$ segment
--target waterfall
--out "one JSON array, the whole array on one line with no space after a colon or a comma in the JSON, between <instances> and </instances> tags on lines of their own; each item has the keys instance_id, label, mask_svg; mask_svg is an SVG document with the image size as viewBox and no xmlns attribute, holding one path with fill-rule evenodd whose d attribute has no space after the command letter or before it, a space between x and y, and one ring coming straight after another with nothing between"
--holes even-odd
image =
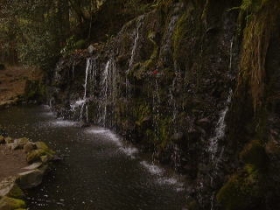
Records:
<instances>
[{"instance_id":1,"label":"waterfall","mask_svg":"<svg viewBox=\"0 0 280 210\"><path fill-rule=\"evenodd\" d=\"M229 67L229 71L233 70L232 69L232 62L233 54L233 50L234 36L231 40L230 45L230 54Z\"/></svg>"},{"instance_id":2,"label":"waterfall","mask_svg":"<svg viewBox=\"0 0 280 210\"><path fill-rule=\"evenodd\" d=\"M95 73L96 69L95 60L94 58L87 58L86 63L85 73L84 84L83 83L84 90L82 98L80 98L73 103L70 104L71 112L75 113L74 114L78 111L79 111L79 115L76 117L80 120L84 119L83 118L88 122L88 109L86 105L86 109L84 112L84 108L88 100L89 83L90 83L94 82L90 79L93 77L91 76L97 74ZM74 68L73 65L72 68Z\"/></svg>"},{"instance_id":3,"label":"waterfall","mask_svg":"<svg viewBox=\"0 0 280 210\"><path fill-rule=\"evenodd\" d=\"M155 81L155 87L153 91L153 102L152 106L153 116L153 127L156 141L160 140L159 139L159 126L158 122L161 115L159 107L161 102L161 100L159 92L159 87L157 79ZM154 152L155 154L155 151ZM154 154L153 155L154 157Z\"/></svg>"},{"instance_id":4,"label":"waterfall","mask_svg":"<svg viewBox=\"0 0 280 210\"><path fill-rule=\"evenodd\" d=\"M175 97L174 96L174 92L177 91L178 87L177 88L178 83L181 79L181 70L177 68L177 64L175 61L174 66L175 76L172 82L172 84L169 88L169 99L168 103L171 108L172 112L172 118L174 130L175 133L176 131L176 123L178 111L177 108L177 102Z\"/></svg>"},{"instance_id":5,"label":"waterfall","mask_svg":"<svg viewBox=\"0 0 280 210\"><path fill-rule=\"evenodd\" d=\"M219 117L215 130L215 135L211 138L210 139L209 151L210 153L211 161L213 161L215 167L217 165L222 157L224 149L225 148L221 148L220 156L219 154L217 157L218 144L219 140L223 139L225 134L225 127L226 129L225 118L227 113L229 109L229 105L231 102L232 94L232 90L230 89L227 100L226 101L224 110L221 111ZM234 37L233 37L230 42L229 59L229 64L228 69L229 73L231 73L232 67L233 47L234 41Z\"/></svg>"},{"instance_id":6,"label":"waterfall","mask_svg":"<svg viewBox=\"0 0 280 210\"><path fill-rule=\"evenodd\" d=\"M85 73L85 81L83 87L84 85L84 95L82 101L80 112L80 116L79 119L82 120L83 116L84 105L86 104L87 98L87 91L88 81L89 73L91 73L92 65L92 60L91 58L87 58L86 68Z\"/></svg>"},{"instance_id":7,"label":"waterfall","mask_svg":"<svg viewBox=\"0 0 280 210\"><path fill-rule=\"evenodd\" d=\"M225 119L227 113L229 109L229 105L231 101L232 95L232 90L230 90L226 102L226 107L221 111L219 115L219 119L216 125L215 131L215 135L211 138L210 137L209 151L211 159L216 166L218 160L220 159L216 157L217 155L218 146L219 140L223 139L225 135L225 130L226 126Z\"/></svg>"},{"instance_id":8,"label":"waterfall","mask_svg":"<svg viewBox=\"0 0 280 210\"><path fill-rule=\"evenodd\" d=\"M129 62L129 71L130 69L134 63L135 58L136 54L136 51L139 45L139 40L140 38L139 31L142 26L142 22L144 17L143 15L141 16L137 19L137 25L136 29L134 33L135 33L135 36L132 49L131 54L131 56Z\"/></svg>"},{"instance_id":9,"label":"waterfall","mask_svg":"<svg viewBox=\"0 0 280 210\"><path fill-rule=\"evenodd\" d=\"M101 116L99 118L99 124L104 125L102 126L106 127L106 123L108 119L108 111L112 112L113 106L118 93L117 81L118 77L118 73L116 67L115 60L114 62L113 56L111 56L108 61L107 61L102 75L101 88L101 92L102 102L99 106ZM111 107L111 109L107 108Z\"/></svg>"},{"instance_id":10,"label":"waterfall","mask_svg":"<svg viewBox=\"0 0 280 210\"><path fill-rule=\"evenodd\" d=\"M126 96L128 97L130 95L131 89L129 81L127 77L127 75L130 71L132 68L135 61L136 54L137 50L139 47L140 34L139 32L142 26L143 18L144 20L144 15L141 15L141 16L137 18L136 30L135 28L134 33L134 39L131 52L131 56L130 57L128 69L126 73Z\"/></svg>"},{"instance_id":11,"label":"waterfall","mask_svg":"<svg viewBox=\"0 0 280 210\"><path fill-rule=\"evenodd\" d=\"M226 148L222 147L220 150L220 153L218 154L219 141L223 139L225 135L225 131L226 127L225 118L227 113L229 109L229 105L231 102L232 94L232 90L230 90L225 104L225 108L220 112L218 121L216 125L215 131L215 135L211 138L208 140L210 141L208 151L210 155L209 161L210 161L213 167L211 173L209 173L211 186L213 186L214 182L217 177L218 173L218 165L220 162L223 156L224 150ZM211 210L215 209L214 208L214 204L216 191L214 191L210 198L211 202Z\"/></svg>"},{"instance_id":12,"label":"waterfall","mask_svg":"<svg viewBox=\"0 0 280 210\"><path fill-rule=\"evenodd\" d=\"M106 127L106 123L107 109L108 92L108 85L109 83L108 79L110 63L111 63L111 60L112 59L108 60L105 66L105 68L103 74L102 86L103 90L102 91L104 99L104 104L103 102L104 109L102 119L103 126Z\"/></svg>"},{"instance_id":13,"label":"waterfall","mask_svg":"<svg viewBox=\"0 0 280 210\"><path fill-rule=\"evenodd\" d=\"M172 36L173 36L176 24L179 18L179 16L178 14L174 14L171 18L169 24L168 22L167 30L164 34L161 44L161 47L159 55L160 58L163 58L164 61L167 62L167 60L172 58L172 49L171 51L172 45Z\"/></svg>"}]
</instances>

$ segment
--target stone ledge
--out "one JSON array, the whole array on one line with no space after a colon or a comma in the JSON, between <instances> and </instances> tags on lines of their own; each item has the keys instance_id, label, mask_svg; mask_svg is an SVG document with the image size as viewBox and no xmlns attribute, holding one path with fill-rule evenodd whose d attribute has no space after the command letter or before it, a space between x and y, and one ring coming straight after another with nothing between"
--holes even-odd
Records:
<instances>
[{"instance_id":1,"label":"stone ledge","mask_svg":"<svg viewBox=\"0 0 280 210\"><path fill-rule=\"evenodd\" d=\"M0 210L7 210L26 209L25 196L22 190L29 189L33 188L41 184L43 177L49 168L49 163L55 159L55 152L50 149L44 142L38 142L32 143L29 139L25 138L14 139L7 137L0 136L0 144L4 144L8 148L11 150L16 150L20 149L24 151L26 155L26 160L29 165L20 169L25 171L17 174L18 175L8 177L0 182Z\"/></svg>"}]
</instances>

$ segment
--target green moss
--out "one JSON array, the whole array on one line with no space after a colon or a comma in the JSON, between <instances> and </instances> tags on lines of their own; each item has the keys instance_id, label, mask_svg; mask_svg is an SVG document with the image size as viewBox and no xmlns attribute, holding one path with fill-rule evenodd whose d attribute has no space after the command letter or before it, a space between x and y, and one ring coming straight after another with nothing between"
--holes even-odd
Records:
<instances>
[{"instance_id":1,"label":"green moss","mask_svg":"<svg viewBox=\"0 0 280 210\"><path fill-rule=\"evenodd\" d=\"M42 156L46 156L47 155L50 160L52 156L53 157L54 152L52 150L48 149L47 150L43 149L35 149L37 150L32 150L32 151L28 153L26 159L28 163L32 163L36 161L40 161Z\"/></svg>"},{"instance_id":2,"label":"green moss","mask_svg":"<svg viewBox=\"0 0 280 210\"><path fill-rule=\"evenodd\" d=\"M253 140L245 146L243 150L241 151L240 156L241 160L245 162L246 164L250 164L255 169L261 170L259 169L265 169L267 165L267 156L265 152L265 150L263 146L259 140Z\"/></svg>"},{"instance_id":3,"label":"green moss","mask_svg":"<svg viewBox=\"0 0 280 210\"><path fill-rule=\"evenodd\" d=\"M22 190L19 188L17 184L14 184L13 188L12 188L7 196L14 198L21 198L25 197L25 196Z\"/></svg>"},{"instance_id":4,"label":"green moss","mask_svg":"<svg viewBox=\"0 0 280 210\"><path fill-rule=\"evenodd\" d=\"M82 49L86 47L86 41L82 39L80 40L79 40L74 44L74 48L77 49Z\"/></svg>"},{"instance_id":5,"label":"green moss","mask_svg":"<svg viewBox=\"0 0 280 210\"><path fill-rule=\"evenodd\" d=\"M159 47L155 41L154 42L155 34L153 31L150 31L147 38L149 42L149 44L152 44L153 49L151 55L150 53L149 59L143 62L135 64L131 72L129 72L129 75L128 75L131 81L135 80L141 80L147 76L147 73L153 71L156 67L156 60L158 56L159 48Z\"/></svg>"},{"instance_id":6,"label":"green moss","mask_svg":"<svg viewBox=\"0 0 280 210\"><path fill-rule=\"evenodd\" d=\"M217 201L222 205L224 210L243 210L252 209L260 204L263 192L260 186L259 181L259 175L255 171L252 173L247 173L237 174L231 177L227 183L221 188L217 194Z\"/></svg>"},{"instance_id":7,"label":"green moss","mask_svg":"<svg viewBox=\"0 0 280 210\"><path fill-rule=\"evenodd\" d=\"M188 13L184 13L180 18L177 23L176 26L173 36L173 41L174 55L173 53L174 60L178 61L183 56L181 51L182 45L183 42L187 35L188 31L188 19L189 15Z\"/></svg>"},{"instance_id":8,"label":"green moss","mask_svg":"<svg viewBox=\"0 0 280 210\"><path fill-rule=\"evenodd\" d=\"M39 149L41 149L47 152L47 153L54 154L54 151L53 151L48 147L46 143L39 141L37 142L35 142L36 147Z\"/></svg>"},{"instance_id":9,"label":"green moss","mask_svg":"<svg viewBox=\"0 0 280 210\"><path fill-rule=\"evenodd\" d=\"M137 111L137 121L134 123L139 126L140 126L146 121L150 118L151 114L151 111L149 106L144 104L141 104L138 110Z\"/></svg>"},{"instance_id":10,"label":"green moss","mask_svg":"<svg viewBox=\"0 0 280 210\"><path fill-rule=\"evenodd\" d=\"M11 210L24 208L26 207L26 203L22 200L8 197L5 196L0 199L0 209L3 210Z\"/></svg>"}]
</instances>

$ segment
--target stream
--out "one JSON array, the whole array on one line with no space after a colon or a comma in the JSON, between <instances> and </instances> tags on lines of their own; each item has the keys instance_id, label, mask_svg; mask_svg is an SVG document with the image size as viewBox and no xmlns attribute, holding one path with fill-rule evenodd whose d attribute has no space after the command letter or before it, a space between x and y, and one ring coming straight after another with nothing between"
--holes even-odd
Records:
<instances>
[{"instance_id":1,"label":"stream","mask_svg":"<svg viewBox=\"0 0 280 210\"><path fill-rule=\"evenodd\" d=\"M99 127L94 127L83 128L76 122L56 119L55 115L49 111L48 107L44 106L30 106L28 107L14 107L5 110L1 110L0 120L0 124L9 135L16 138L25 136L34 141L44 141L54 150L59 154L63 156L63 160L55 164L52 171L43 179L43 184L37 188L27 192L27 199L29 210L182 210L185 201L184 178L175 174L166 168L161 167L152 163L151 157L147 157L142 154L134 147L126 142L122 141L121 138L109 130Z\"/></svg>"}]
</instances>

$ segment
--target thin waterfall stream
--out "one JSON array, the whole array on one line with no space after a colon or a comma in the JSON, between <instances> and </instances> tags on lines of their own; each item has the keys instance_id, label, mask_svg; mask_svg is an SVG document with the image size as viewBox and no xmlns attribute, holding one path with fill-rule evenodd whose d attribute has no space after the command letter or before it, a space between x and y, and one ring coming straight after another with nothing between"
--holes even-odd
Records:
<instances>
[{"instance_id":1,"label":"thin waterfall stream","mask_svg":"<svg viewBox=\"0 0 280 210\"><path fill-rule=\"evenodd\" d=\"M152 163L151 158L141 154L136 148L123 141L115 134L111 131L100 127L95 127L81 128L79 123L74 121L59 120L45 107L14 107L1 112L0 123L9 134L16 137L25 136L35 141L40 140L46 142L50 147L58 152L64 158L61 162L54 165L53 170L44 180L41 186L33 190L29 191L27 197L30 210L59 210L98 209L102 210L111 209L116 209L129 210L133 209L152 210L170 209L171 210L182 210L185 201L184 196L184 185L181 177L175 174L167 169Z\"/></svg>"}]
</instances>

